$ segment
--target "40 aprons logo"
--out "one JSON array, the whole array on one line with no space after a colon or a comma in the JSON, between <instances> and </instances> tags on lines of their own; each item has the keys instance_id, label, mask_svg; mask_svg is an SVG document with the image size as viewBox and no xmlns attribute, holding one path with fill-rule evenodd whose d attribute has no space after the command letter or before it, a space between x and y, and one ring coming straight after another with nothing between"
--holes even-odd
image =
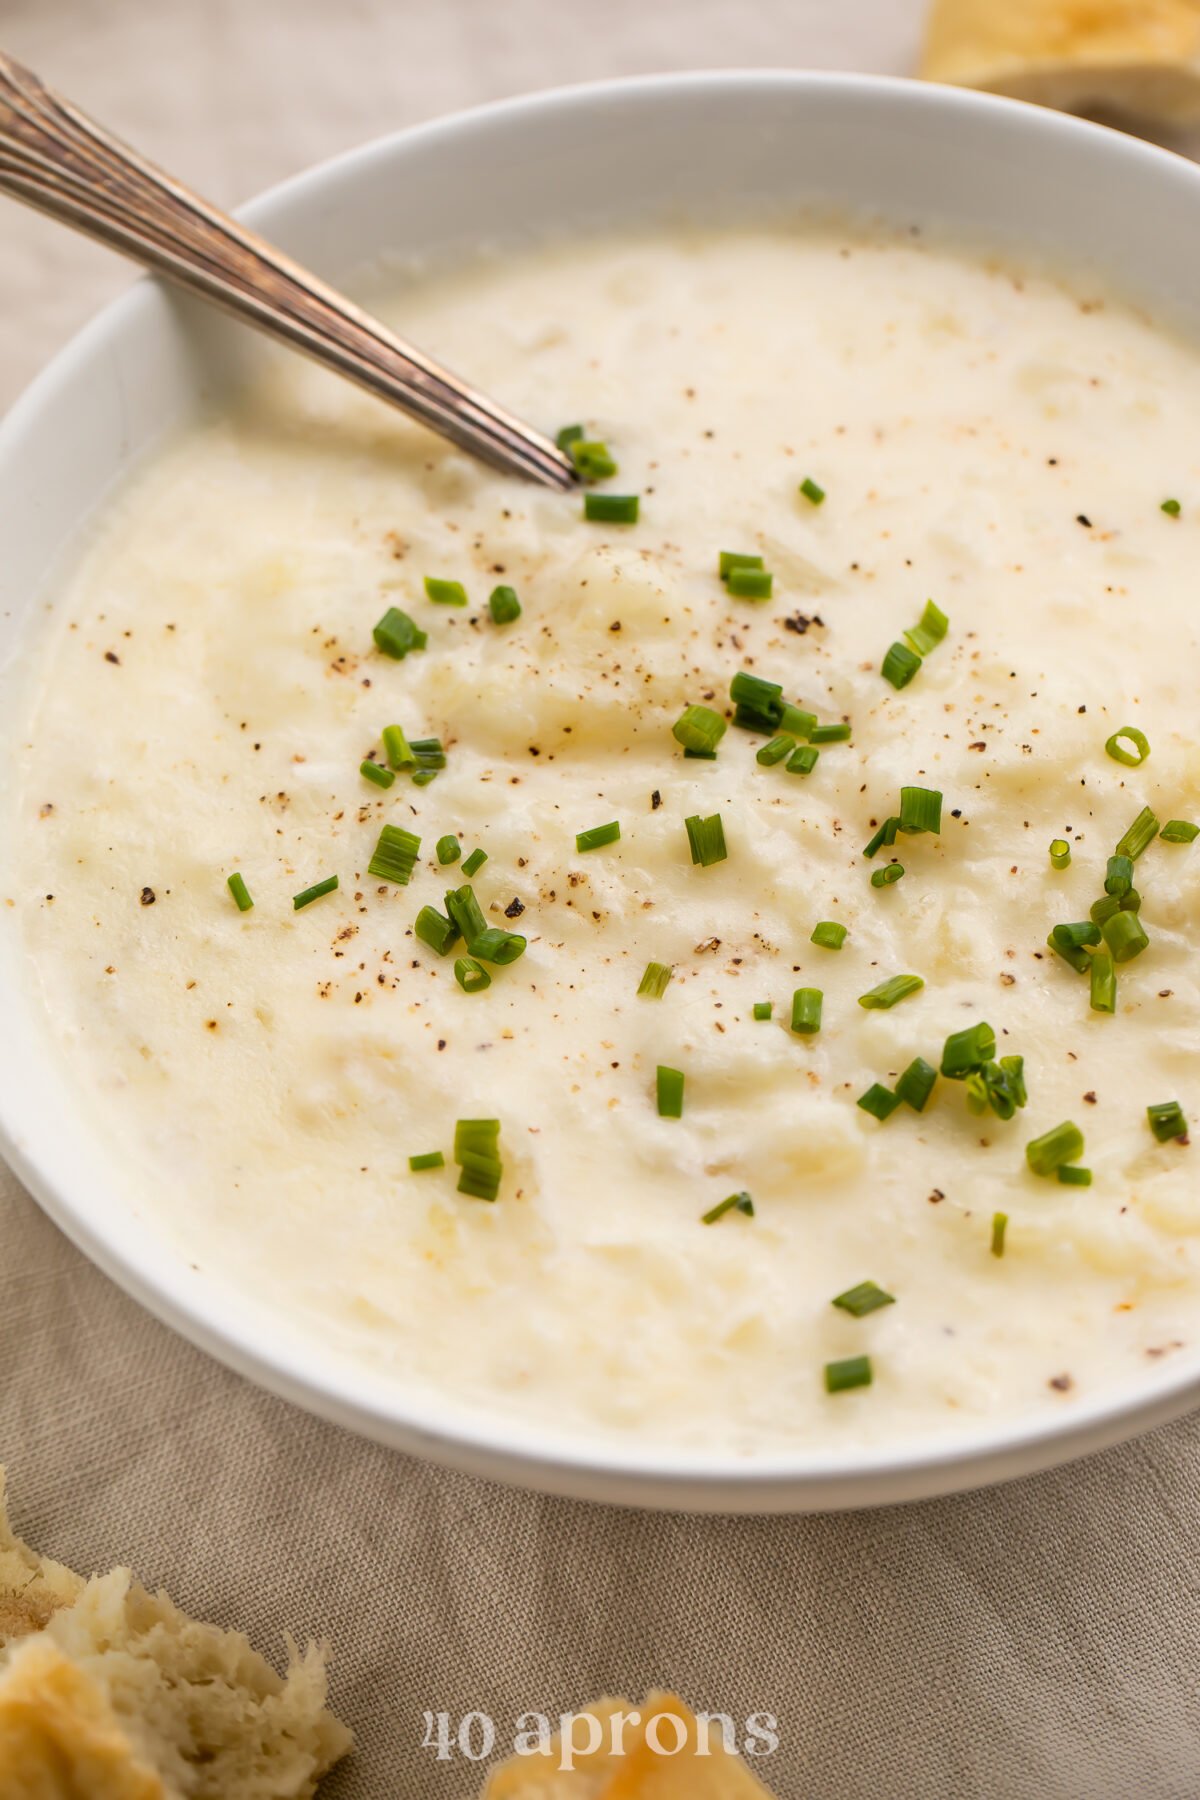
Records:
<instances>
[{"instance_id":1,"label":"40 aprons logo","mask_svg":"<svg viewBox=\"0 0 1200 1800\"><path fill-rule=\"evenodd\" d=\"M598 1714L587 1710L550 1716L539 1712L525 1712L513 1723L510 1742L499 1744L506 1755L552 1757L561 1771L574 1770L577 1760L603 1754L617 1759L627 1754L626 1738L635 1736L656 1755L669 1759L686 1753L701 1757L712 1755L714 1739L728 1755L740 1753L749 1758L773 1755L780 1743L776 1716L765 1712L748 1715L740 1734L731 1715L702 1712L685 1716L673 1710L650 1711L632 1708ZM490 1715L476 1709L456 1719L447 1711L424 1713L422 1744L440 1763L461 1757L475 1763L491 1757L499 1742L496 1724Z\"/></svg>"}]
</instances>

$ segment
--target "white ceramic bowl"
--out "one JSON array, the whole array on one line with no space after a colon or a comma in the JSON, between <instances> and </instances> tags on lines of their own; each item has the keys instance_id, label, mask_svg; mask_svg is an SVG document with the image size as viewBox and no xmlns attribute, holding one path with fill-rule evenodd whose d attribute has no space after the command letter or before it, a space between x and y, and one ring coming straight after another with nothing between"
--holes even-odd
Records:
<instances>
[{"instance_id":1,"label":"white ceramic bowl","mask_svg":"<svg viewBox=\"0 0 1200 1800\"><path fill-rule=\"evenodd\" d=\"M642 80L534 96L419 128L367 147L296 179L247 208L246 217L319 272L338 282L389 250L455 252L480 243L653 216L719 218L811 204L948 227L986 244L1048 254L1142 294L1200 330L1200 168L1140 142L1042 110L954 90L855 76L734 73ZM567 1442L553 1428L463 1412L451 1394L435 1406L371 1375L330 1366L319 1346L258 1315L244 1297L195 1272L130 1214L117 1157L82 1123L28 987L16 909L0 905L0 1148L49 1214L96 1263L161 1318L246 1376L312 1410L397 1447L488 1475L592 1499L713 1510L802 1510L891 1502L1015 1476L1115 1442L1185 1411L1200 1398L1200 1363L1182 1360L1147 1376L1136 1393L1082 1403L1051 1421L1005 1423L961 1439L852 1454L806 1451L750 1462ZM253 335L147 282L104 313L57 358L0 426L0 719L10 715L41 615L43 590L89 514L145 451L254 365L259 353Z\"/></svg>"}]
</instances>

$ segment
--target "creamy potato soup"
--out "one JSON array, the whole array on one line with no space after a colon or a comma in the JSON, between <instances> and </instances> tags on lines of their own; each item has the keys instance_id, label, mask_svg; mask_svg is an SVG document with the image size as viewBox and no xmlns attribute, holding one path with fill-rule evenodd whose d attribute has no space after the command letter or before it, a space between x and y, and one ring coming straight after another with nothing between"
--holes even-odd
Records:
<instances>
[{"instance_id":1,"label":"creamy potato soup","mask_svg":"<svg viewBox=\"0 0 1200 1800\"><path fill-rule=\"evenodd\" d=\"M1198 632L1200 363L1196 351L1106 294L886 233L770 230L588 241L400 280L381 311L403 331L571 445L587 481L567 497L494 474L332 378L279 356L250 400L162 452L106 511L54 605L52 639L20 730L18 816L2 891L24 915L31 966L80 1104L121 1147L132 1205L195 1263L396 1387L585 1437L748 1456L979 1432L1007 1415L1059 1416L1192 1349L1200 1258L1200 1201L1186 1126L1200 1102Z\"/></svg>"}]
</instances>

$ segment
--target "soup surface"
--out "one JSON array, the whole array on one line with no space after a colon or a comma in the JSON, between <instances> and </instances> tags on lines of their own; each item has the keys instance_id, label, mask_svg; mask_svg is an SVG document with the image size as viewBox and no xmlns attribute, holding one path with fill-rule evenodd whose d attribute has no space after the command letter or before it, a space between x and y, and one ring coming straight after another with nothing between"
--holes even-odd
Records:
<instances>
[{"instance_id":1,"label":"soup surface","mask_svg":"<svg viewBox=\"0 0 1200 1800\"><path fill-rule=\"evenodd\" d=\"M279 356L249 400L161 453L104 513L61 593L20 736L16 845L2 887L24 912L31 966L79 1098L121 1148L131 1205L208 1269L326 1347L406 1389L574 1434L747 1457L980 1431L1004 1415L1062 1413L1190 1349L1195 1332L1200 1202L1180 1118L1151 1127L1149 1105L1198 1106L1200 848L1156 832L1200 816L1197 706L1200 358L1113 297L890 233L749 231L588 241L398 280L380 311L414 339L550 430L579 421L596 496L639 497L635 524L489 472L331 378ZM408 616L419 640L399 658L372 637L388 608ZM458 1120L498 1120L500 1133L468 1132L466 1193L454 1157ZM518 596L520 615L497 623L488 598L498 586ZM1108 861L1147 806L1131 865ZM720 552L762 560L723 579ZM254 905L240 911L226 881L237 871ZM1047 933L1078 921L1059 955Z\"/></svg>"}]
</instances>

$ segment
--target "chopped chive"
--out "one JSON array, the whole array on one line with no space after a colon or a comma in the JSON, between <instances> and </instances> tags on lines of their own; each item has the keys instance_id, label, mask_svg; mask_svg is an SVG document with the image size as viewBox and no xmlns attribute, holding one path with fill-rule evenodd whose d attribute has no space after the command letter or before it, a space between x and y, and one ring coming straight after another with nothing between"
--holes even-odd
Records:
<instances>
[{"instance_id":1,"label":"chopped chive","mask_svg":"<svg viewBox=\"0 0 1200 1800\"><path fill-rule=\"evenodd\" d=\"M746 1190L731 1195L715 1205L701 1216L701 1222L707 1225L713 1224L730 1211L736 1211L748 1217L754 1217L754 1204L751 1196Z\"/></svg>"},{"instance_id":2,"label":"chopped chive","mask_svg":"<svg viewBox=\"0 0 1200 1800\"><path fill-rule=\"evenodd\" d=\"M1160 835L1163 840L1172 843L1191 843L1200 833L1200 825L1182 820L1169 820L1162 828Z\"/></svg>"},{"instance_id":3,"label":"chopped chive","mask_svg":"<svg viewBox=\"0 0 1200 1800\"><path fill-rule=\"evenodd\" d=\"M439 738L412 740L410 747L419 769L440 769L445 767L446 759L443 746Z\"/></svg>"},{"instance_id":4,"label":"chopped chive","mask_svg":"<svg viewBox=\"0 0 1200 1800\"><path fill-rule=\"evenodd\" d=\"M1103 922L1101 931L1114 963L1120 964L1132 960L1148 947L1149 939L1136 912L1128 911L1119 911Z\"/></svg>"},{"instance_id":5,"label":"chopped chive","mask_svg":"<svg viewBox=\"0 0 1200 1800\"><path fill-rule=\"evenodd\" d=\"M567 452L582 480L590 483L614 477L618 472L618 466L603 440L571 439L567 447Z\"/></svg>"},{"instance_id":6,"label":"chopped chive","mask_svg":"<svg viewBox=\"0 0 1200 1800\"><path fill-rule=\"evenodd\" d=\"M1137 728L1130 726L1120 728L1106 740L1104 748L1110 757L1126 766L1138 766L1146 760L1150 753L1150 746L1144 734ZM1130 744L1134 747L1131 751L1126 744Z\"/></svg>"},{"instance_id":7,"label":"chopped chive","mask_svg":"<svg viewBox=\"0 0 1200 1800\"><path fill-rule=\"evenodd\" d=\"M471 956L456 958L453 966L455 979L460 987L465 993L470 994L487 989L491 984L491 976L481 963Z\"/></svg>"},{"instance_id":8,"label":"chopped chive","mask_svg":"<svg viewBox=\"0 0 1200 1800\"><path fill-rule=\"evenodd\" d=\"M1024 1108L1028 1100L1027 1088L1024 1076L1024 1058L1020 1055L1009 1055L1000 1058L999 1067L1003 1072L1010 1091L1014 1098L1016 1107Z\"/></svg>"},{"instance_id":9,"label":"chopped chive","mask_svg":"<svg viewBox=\"0 0 1200 1800\"><path fill-rule=\"evenodd\" d=\"M819 760L820 750L810 742L798 746L790 756L786 766L787 772L805 775L810 774Z\"/></svg>"},{"instance_id":10,"label":"chopped chive","mask_svg":"<svg viewBox=\"0 0 1200 1800\"><path fill-rule=\"evenodd\" d=\"M1168 498L1161 503L1161 510L1170 516L1174 517L1178 517L1181 511L1181 503L1176 499L1172 498Z\"/></svg>"},{"instance_id":11,"label":"chopped chive","mask_svg":"<svg viewBox=\"0 0 1200 1800\"><path fill-rule=\"evenodd\" d=\"M520 617L522 609L519 598L515 590L510 585L498 585L492 591L489 597L488 605L491 618L496 625L508 624Z\"/></svg>"},{"instance_id":12,"label":"chopped chive","mask_svg":"<svg viewBox=\"0 0 1200 1800\"><path fill-rule=\"evenodd\" d=\"M412 785L422 787L429 784L437 778L437 769L430 767L419 767L412 776Z\"/></svg>"},{"instance_id":13,"label":"chopped chive","mask_svg":"<svg viewBox=\"0 0 1200 1800\"><path fill-rule=\"evenodd\" d=\"M252 909L254 903L246 884L241 874L236 872L227 877L227 886L240 912L245 912Z\"/></svg>"},{"instance_id":14,"label":"chopped chive","mask_svg":"<svg viewBox=\"0 0 1200 1800\"><path fill-rule=\"evenodd\" d=\"M1032 1172L1041 1176L1054 1175L1061 1166L1078 1161L1084 1150L1084 1135L1074 1123L1066 1121L1026 1145L1026 1160Z\"/></svg>"},{"instance_id":15,"label":"chopped chive","mask_svg":"<svg viewBox=\"0 0 1200 1800\"><path fill-rule=\"evenodd\" d=\"M1092 1185L1093 1175L1091 1169L1074 1164L1065 1164L1058 1167L1056 1171L1056 1177L1059 1182L1065 1185L1081 1186L1085 1187Z\"/></svg>"},{"instance_id":16,"label":"chopped chive","mask_svg":"<svg viewBox=\"0 0 1200 1800\"><path fill-rule=\"evenodd\" d=\"M1126 855L1114 854L1108 858L1104 887L1107 894L1115 897L1119 900L1128 894L1133 884L1133 861Z\"/></svg>"},{"instance_id":17,"label":"chopped chive","mask_svg":"<svg viewBox=\"0 0 1200 1800\"><path fill-rule=\"evenodd\" d=\"M672 967L652 960L647 965L637 989L638 994L656 999L661 998L672 978Z\"/></svg>"},{"instance_id":18,"label":"chopped chive","mask_svg":"<svg viewBox=\"0 0 1200 1800\"><path fill-rule=\"evenodd\" d=\"M802 987L794 991L790 1029L798 1035L811 1035L819 1032L821 1025L823 994L821 989Z\"/></svg>"},{"instance_id":19,"label":"chopped chive","mask_svg":"<svg viewBox=\"0 0 1200 1800\"><path fill-rule=\"evenodd\" d=\"M683 1109L684 1075L680 1071L661 1065L656 1068L656 1098L658 1115L665 1118L681 1119Z\"/></svg>"},{"instance_id":20,"label":"chopped chive","mask_svg":"<svg viewBox=\"0 0 1200 1800\"><path fill-rule=\"evenodd\" d=\"M730 697L738 709L766 720L766 729L774 731L783 710L781 685L767 681L746 671L738 671L730 681ZM761 727L749 726L754 730Z\"/></svg>"},{"instance_id":21,"label":"chopped chive","mask_svg":"<svg viewBox=\"0 0 1200 1800\"><path fill-rule=\"evenodd\" d=\"M870 879L872 887L880 888L891 885L901 879L905 873L904 866L897 861L872 871Z\"/></svg>"},{"instance_id":22,"label":"chopped chive","mask_svg":"<svg viewBox=\"0 0 1200 1800\"><path fill-rule=\"evenodd\" d=\"M459 939L460 931L454 921L444 915L431 905L425 905L419 913L413 927L415 936L430 947L439 955L445 955Z\"/></svg>"},{"instance_id":23,"label":"chopped chive","mask_svg":"<svg viewBox=\"0 0 1200 1800\"><path fill-rule=\"evenodd\" d=\"M486 921L471 885L464 885L460 888L447 890L445 898L446 912L465 941L469 951L474 951L474 944L487 928Z\"/></svg>"},{"instance_id":24,"label":"chopped chive","mask_svg":"<svg viewBox=\"0 0 1200 1800\"><path fill-rule=\"evenodd\" d=\"M860 997L857 1004L869 1010L889 1009L902 1000L923 988L924 979L913 974L898 974L883 981Z\"/></svg>"},{"instance_id":25,"label":"chopped chive","mask_svg":"<svg viewBox=\"0 0 1200 1800\"><path fill-rule=\"evenodd\" d=\"M769 1000L753 1003L752 1017L757 1021L769 1020L772 1016L773 1008L773 1002Z\"/></svg>"},{"instance_id":26,"label":"chopped chive","mask_svg":"<svg viewBox=\"0 0 1200 1800\"><path fill-rule=\"evenodd\" d=\"M1046 943L1057 955L1070 965L1077 974L1087 974L1092 960L1086 951L1064 941L1060 942L1055 933L1061 928L1055 927L1047 937Z\"/></svg>"},{"instance_id":27,"label":"chopped chive","mask_svg":"<svg viewBox=\"0 0 1200 1800\"><path fill-rule=\"evenodd\" d=\"M714 814L707 818L694 815L684 819L693 866L711 866L726 859L727 853L721 814Z\"/></svg>"},{"instance_id":28,"label":"chopped chive","mask_svg":"<svg viewBox=\"0 0 1200 1800\"><path fill-rule=\"evenodd\" d=\"M799 485L799 491L813 506L818 506L822 503L826 496L825 490L818 485L811 477L806 477Z\"/></svg>"},{"instance_id":29,"label":"chopped chive","mask_svg":"<svg viewBox=\"0 0 1200 1800\"><path fill-rule=\"evenodd\" d=\"M832 921L822 921L815 926L809 941L821 947L836 950L841 949L849 930L843 923Z\"/></svg>"},{"instance_id":30,"label":"chopped chive","mask_svg":"<svg viewBox=\"0 0 1200 1800\"><path fill-rule=\"evenodd\" d=\"M865 859L871 859L881 847L890 847L894 845L899 823L899 816L890 816L880 825L862 853Z\"/></svg>"},{"instance_id":31,"label":"chopped chive","mask_svg":"<svg viewBox=\"0 0 1200 1800\"><path fill-rule=\"evenodd\" d=\"M1068 841L1062 838L1056 838L1051 841L1049 848L1049 855L1052 866L1056 869L1063 869L1070 865L1071 857L1071 849Z\"/></svg>"},{"instance_id":32,"label":"chopped chive","mask_svg":"<svg viewBox=\"0 0 1200 1800\"><path fill-rule=\"evenodd\" d=\"M498 1120L461 1120L456 1123L453 1156L461 1171L457 1192L493 1203L497 1199L502 1169L498 1148L500 1126Z\"/></svg>"},{"instance_id":33,"label":"chopped chive","mask_svg":"<svg viewBox=\"0 0 1200 1800\"><path fill-rule=\"evenodd\" d=\"M394 772L416 765L416 756L408 742L403 729L398 725L389 725L383 729L381 736L389 769Z\"/></svg>"},{"instance_id":34,"label":"chopped chive","mask_svg":"<svg viewBox=\"0 0 1200 1800\"><path fill-rule=\"evenodd\" d=\"M689 759L713 761L717 760L717 753L713 750L699 750L688 748L683 751L684 759Z\"/></svg>"},{"instance_id":35,"label":"chopped chive","mask_svg":"<svg viewBox=\"0 0 1200 1800\"><path fill-rule=\"evenodd\" d=\"M921 658L925 657L943 641L948 631L948 617L930 598L925 605L921 619L915 627L902 633L908 647Z\"/></svg>"},{"instance_id":36,"label":"chopped chive","mask_svg":"<svg viewBox=\"0 0 1200 1800\"><path fill-rule=\"evenodd\" d=\"M728 591L732 596L760 601L771 598L773 587L773 573L764 569L754 569L739 567L731 570L727 578Z\"/></svg>"},{"instance_id":37,"label":"chopped chive","mask_svg":"<svg viewBox=\"0 0 1200 1800\"><path fill-rule=\"evenodd\" d=\"M945 1040L940 1068L941 1074L948 1079L962 1080L991 1061L995 1053L996 1042L994 1031L987 1022L982 1021L950 1035Z\"/></svg>"},{"instance_id":38,"label":"chopped chive","mask_svg":"<svg viewBox=\"0 0 1200 1800\"><path fill-rule=\"evenodd\" d=\"M368 864L368 874L381 880L399 885L408 885L414 871L420 848L421 838L403 828L388 824L383 826L374 852Z\"/></svg>"},{"instance_id":39,"label":"chopped chive","mask_svg":"<svg viewBox=\"0 0 1200 1800\"><path fill-rule=\"evenodd\" d=\"M1154 839L1160 823L1150 806L1145 806L1124 834L1116 846L1116 854L1127 856L1135 862Z\"/></svg>"},{"instance_id":40,"label":"chopped chive","mask_svg":"<svg viewBox=\"0 0 1200 1800\"><path fill-rule=\"evenodd\" d=\"M1090 905L1089 916L1093 923L1102 928L1105 922L1119 911L1136 913L1140 911L1141 897L1136 888L1130 888L1129 892L1119 899L1111 895L1103 895Z\"/></svg>"},{"instance_id":41,"label":"chopped chive","mask_svg":"<svg viewBox=\"0 0 1200 1800\"><path fill-rule=\"evenodd\" d=\"M924 1110L937 1079L937 1071L924 1058L917 1056L902 1073L896 1084L895 1091L896 1098L919 1113Z\"/></svg>"},{"instance_id":42,"label":"chopped chive","mask_svg":"<svg viewBox=\"0 0 1200 1800\"><path fill-rule=\"evenodd\" d=\"M439 1150L433 1152L411 1155L408 1160L409 1169L415 1172L444 1167L445 1160L443 1152Z\"/></svg>"},{"instance_id":43,"label":"chopped chive","mask_svg":"<svg viewBox=\"0 0 1200 1800\"><path fill-rule=\"evenodd\" d=\"M423 583L425 594L434 604L464 607L468 604L468 597L464 586L461 582L425 576Z\"/></svg>"},{"instance_id":44,"label":"chopped chive","mask_svg":"<svg viewBox=\"0 0 1200 1800\"><path fill-rule=\"evenodd\" d=\"M478 871L488 860L488 854L481 848L476 847L462 863L462 873L469 878L474 876Z\"/></svg>"},{"instance_id":45,"label":"chopped chive","mask_svg":"<svg viewBox=\"0 0 1200 1800\"><path fill-rule=\"evenodd\" d=\"M1146 1110L1149 1126L1155 1138L1160 1142L1167 1142L1173 1139L1187 1139L1188 1125L1180 1103L1173 1101L1148 1105Z\"/></svg>"},{"instance_id":46,"label":"chopped chive","mask_svg":"<svg viewBox=\"0 0 1200 1800\"><path fill-rule=\"evenodd\" d=\"M815 725L809 735L809 741L815 745L823 745L850 740L852 728L850 722L840 721L832 723Z\"/></svg>"},{"instance_id":47,"label":"chopped chive","mask_svg":"<svg viewBox=\"0 0 1200 1800\"><path fill-rule=\"evenodd\" d=\"M638 523L640 507L639 496L622 496L609 493L588 492L584 496L584 518L590 521L629 525Z\"/></svg>"},{"instance_id":48,"label":"chopped chive","mask_svg":"<svg viewBox=\"0 0 1200 1800\"><path fill-rule=\"evenodd\" d=\"M411 651L424 649L427 642L427 634L419 628L409 615L396 607L389 607L373 629L373 638L380 651L394 659L401 660Z\"/></svg>"},{"instance_id":49,"label":"chopped chive","mask_svg":"<svg viewBox=\"0 0 1200 1800\"><path fill-rule=\"evenodd\" d=\"M806 741L810 739L817 726L816 714L790 703L783 703L779 709L778 728L784 733Z\"/></svg>"},{"instance_id":50,"label":"chopped chive","mask_svg":"<svg viewBox=\"0 0 1200 1800\"><path fill-rule=\"evenodd\" d=\"M857 1106L881 1122L886 1121L901 1103L900 1097L881 1084L873 1083L856 1102Z\"/></svg>"},{"instance_id":51,"label":"chopped chive","mask_svg":"<svg viewBox=\"0 0 1200 1800\"><path fill-rule=\"evenodd\" d=\"M499 966L507 966L519 959L526 950L527 940L524 936L496 927L489 927L471 938L466 946L473 957Z\"/></svg>"},{"instance_id":52,"label":"chopped chive","mask_svg":"<svg viewBox=\"0 0 1200 1800\"><path fill-rule=\"evenodd\" d=\"M436 854L439 864L444 866L453 864L458 861L461 851L458 839L451 835L445 835L438 839L436 845Z\"/></svg>"},{"instance_id":53,"label":"chopped chive","mask_svg":"<svg viewBox=\"0 0 1200 1800\"><path fill-rule=\"evenodd\" d=\"M968 1110L979 1115L989 1108L1003 1121L1011 1120L1018 1107L1024 1107L1027 1102L1027 1094L1023 1071L1023 1057L1004 1057L999 1063L990 1060L966 1075L965 1084Z\"/></svg>"},{"instance_id":54,"label":"chopped chive","mask_svg":"<svg viewBox=\"0 0 1200 1800\"><path fill-rule=\"evenodd\" d=\"M796 747L795 739L787 735L780 735L773 738L766 744L760 747L756 754L756 762L763 766L773 766L790 755Z\"/></svg>"},{"instance_id":55,"label":"chopped chive","mask_svg":"<svg viewBox=\"0 0 1200 1800\"><path fill-rule=\"evenodd\" d=\"M872 1370L869 1356L860 1355L826 1363L824 1367L824 1384L827 1393L831 1394L872 1385Z\"/></svg>"},{"instance_id":56,"label":"chopped chive","mask_svg":"<svg viewBox=\"0 0 1200 1800\"><path fill-rule=\"evenodd\" d=\"M898 830L908 835L928 832L940 834L942 797L942 791L913 786L902 786Z\"/></svg>"},{"instance_id":57,"label":"chopped chive","mask_svg":"<svg viewBox=\"0 0 1200 1800\"><path fill-rule=\"evenodd\" d=\"M562 427L556 435L556 446L569 455L572 444L582 441L585 436L584 429L581 424L573 424Z\"/></svg>"},{"instance_id":58,"label":"chopped chive","mask_svg":"<svg viewBox=\"0 0 1200 1800\"><path fill-rule=\"evenodd\" d=\"M865 1280L833 1298L831 1304L858 1319L875 1311L895 1303L895 1297L884 1290L872 1280Z\"/></svg>"},{"instance_id":59,"label":"chopped chive","mask_svg":"<svg viewBox=\"0 0 1200 1800\"><path fill-rule=\"evenodd\" d=\"M718 569L720 579L725 582L734 570L741 569L761 570L765 567L763 557L759 555L723 551L719 552Z\"/></svg>"},{"instance_id":60,"label":"chopped chive","mask_svg":"<svg viewBox=\"0 0 1200 1800\"><path fill-rule=\"evenodd\" d=\"M686 750L714 752L725 734L727 727L725 719L711 708L698 704L689 704L672 728L672 735Z\"/></svg>"},{"instance_id":61,"label":"chopped chive","mask_svg":"<svg viewBox=\"0 0 1200 1800\"><path fill-rule=\"evenodd\" d=\"M992 1255L998 1258L1003 1257L1005 1248L1005 1238L1008 1221L1008 1215L998 1211L993 1214L990 1249Z\"/></svg>"},{"instance_id":62,"label":"chopped chive","mask_svg":"<svg viewBox=\"0 0 1200 1800\"><path fill-rule=\"evenodd\" d=\"M620 839L620 826L617 820L604 825L588 829L576 834L576 847L578 852L585 852L614 843Z\"/></svg>"},{"instance_id":63,"label":"chopped chive","mask_svg":"<svg viewBox=\"0 0 1200 1800\"><path fill-rule=\"evenodd\" d=\"M360 765L360 774L374 784L385 789L390 787L396 779L394 771L366 759Z\"/></svg>"},{"instance_id":64,"label":"chopped chive","mask_svg":"<svg viewBox=\"0 0 1200 1800\"><path fill-rule=\"evenodd\" d=\"M909 684L921 667L922 658L900 641L896 641L889 647L881 666L881 675L899 691Z\"/></svg>"},{"instance_id":65,"label":"chopped chive","mask_svg":"<svg viewBox=\"0 0 1200 1800\"><path fill-rule=\"evenodd\" d=\"M1109 951L1105 949L1096 951L1091 958L1090 971L1090 1006L1092 1010L1111 1014L1115 1012L1117 984L1113 959Z\"/></svg>"},{"instance_id":66,"label":"chopped chive","mask_svg":"<svg viewBox=\"0 0 1200 1800\"><path fill-rule=\"evenodd\" d=\"M299 911L323 896L338 889L339 877L335 874L293 896L293 906L295 911Z\"/></svg>"},{"instance_id":67,"label":"chopped chive","mask_svg":"<svg viewBox=\"0 0 1200 1800\"><path fill-rule=\"evenodd\" d=\"M1099 927L1091 920L1055 925L1051 935L1056 941L1075 948L1087 945L1094 946L1101 942Z\"/></svg>"}]
</instances>

